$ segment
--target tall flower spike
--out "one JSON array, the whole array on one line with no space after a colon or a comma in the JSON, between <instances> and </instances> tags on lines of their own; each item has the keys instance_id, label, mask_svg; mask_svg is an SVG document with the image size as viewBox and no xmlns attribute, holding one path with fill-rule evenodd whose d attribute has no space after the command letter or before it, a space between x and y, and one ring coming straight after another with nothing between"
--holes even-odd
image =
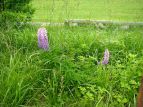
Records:
<instances>
[{"instance_id":1,"label":"tall flower spike","mask_svg":"<svg viewBox=\"0 0 143 107\"><path fill-rule=\"evenodd\" d=\"M109 60L109 52L107 48L104 53L104 55L102 63L104 65L108 64Z\"/></svg>"},{"instance_id":2,"label":"tall flower spike","mask_svg":"<svg viewBox=\"0 0 143 107\"><path fill-rule=\"evenodd\" d=\"M45 50L48 50L49 49L49 45L48 41L47 32L46 28L42 27L43 28L39 28L38 31L38 36L37 34L38 38L38 44L39 48L41 48Z\"/></svg>"}]
</instances>

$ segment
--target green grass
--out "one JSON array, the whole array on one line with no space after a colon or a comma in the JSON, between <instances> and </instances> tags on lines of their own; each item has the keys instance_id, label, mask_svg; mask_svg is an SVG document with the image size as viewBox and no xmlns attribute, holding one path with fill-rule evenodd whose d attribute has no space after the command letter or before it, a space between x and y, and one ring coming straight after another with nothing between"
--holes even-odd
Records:
<instances>
[{"instance_id":1,"label":"green grass","mask_svg":"<svg viewBox=\"0 0 143 107\"><path fill-rule=\"evenodd\" d=\"M18 29L13 29L9 24L8 29L1 28L0 35L0 107L16 107L20 106L27 107L42 107L107 107L136 107L136 100L140 83L140 81L143 71L143 32L142 27L131 27L128 29L121 29L116 26L109 26L104 29L97 28L93 26L84 26L70 27L66 26L54 27L47 26L50 50L46 51L38 48L37 43L37 31L40 26L31 26L21 27ZM66 19L89 19L108 20L131 21L143 21L143 15L142 13L143 9L143 0L69 0L33 0L32 4L36 9L33 19L33 21L62 22ZM97 64L98 61L102 61L105 49L108 49L110 53L110 59L108 65Z\"/></svg>"},{"instance_id":2,"label":"green grass","mask_svg":"<svg viewBox=\"0 0 143 107\"><path fill-rule=\"evenodd\" d=\"M42 21L62 22L66 19L86 19L105 20L109 20L128 21L143 21L143 0L39 0L33 0L32 4L36 11L33 18L33 21Z\"/></svg>"},{"instance_id":3,"label":"green grass","mask_svg":"<svg viewBox=\"0 0 143 107\"><path fill-rule=\"evenodd\" d=\"M27 27L22 29L16 30L12 29L9 31L0 30L0 87L0 105L3 107L12 106L10 107L23 106L31 106L64 107L126 107L135 107L136 103L136 98L138 91L140 79L143 69L143 36L142 38L143 33L142 28L131 28L128 30L121 30L116 27L111 27L108 29L97 29L94 27L88 26L86 27L47 27L50 46L50 50L46 52L37 47L37 38L36 33L37 31L37 27ZM108 48L110 52L110 60L108 66L97 65L97 61L103 60L102 59L105 48Z\"/></svg>"}]
</instances>

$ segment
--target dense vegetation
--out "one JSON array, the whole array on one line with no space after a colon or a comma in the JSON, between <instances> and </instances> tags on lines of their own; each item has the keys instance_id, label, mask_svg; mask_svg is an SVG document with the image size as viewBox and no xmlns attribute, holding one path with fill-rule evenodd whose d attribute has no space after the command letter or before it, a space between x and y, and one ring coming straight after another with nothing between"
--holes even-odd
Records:
<instances>
[{"instance_id":1,"label":"dense vegetation","mask_svg":"<svg viewBox=\"0 0 143 107\"><path fill-rule=\"evenodd\" d=\"M0 25L4 27L4 26L6 27L10 25L12 27L11 25L15 25L18 26L17 22L18 23L21 22L25 22L30 21L32 16L34 12L34 10L31 6L30 1L32 0L1 0L0 3L0 23L1 23Z\"/></svg>"},{"instance_id":2,"label":"dense vegetation","mask_svg":"<svg viewBox=\"0 0 143 107\"><path fill-rule=\"evenodd\" d=\"M143 27L119 26L105 26L103 28L92 26L76 26L72 27L68 26L47 26L49 43L49 49L48 51L38 48L37 33L39 26L33 26L29 25L21 26L22 22L26 22L30 20L34 11L31 4L36 10L32 21L47 21L56 22L54 21L62 22L66 19L78 18L81 19L101 19L99 20L107 19L112 20L112 19L128 21L142 21L143 17L142 10L142 0L95 0L84 0L33 0L32 5L30 0L7 0L1 0L0 3L0 107L16 107L20 106L45 107L136 107L136 99L140 83L140 79L143 73ZM103 60L104 53L105 49L108 49L110 53L109 63L107 65L99 64L98 62Z\"/></svg>"},{"instance_id":3,"label":"dense vegetation","mask_svg":"<svg viewBox=\"0 0 143 107\"><path fill-rule=\"evenodd\" d=\"M45 51L37 47L37 38L36 33L38 28L30 26L22 29L16 30L4 31L0 31L0 87L0 105L5 106L10 106L12 107L21 105L30 106L54 106L58 107L62 106L67 107L82 107L86 106L91 107L132 107L136 105L136 98L138 90L140 78L142 74L143 68L143 36L142 38L143 33L142 28L131 28L127 30L122 30L117 27L113 27L106 29L101 30L94 27L89 26L85 27L48 27L50 48L49 51ZM102 60L104 51L107 47L110 52L110 60L108 65L98 65L96 61Z\"/></svg>"}]
</instances>

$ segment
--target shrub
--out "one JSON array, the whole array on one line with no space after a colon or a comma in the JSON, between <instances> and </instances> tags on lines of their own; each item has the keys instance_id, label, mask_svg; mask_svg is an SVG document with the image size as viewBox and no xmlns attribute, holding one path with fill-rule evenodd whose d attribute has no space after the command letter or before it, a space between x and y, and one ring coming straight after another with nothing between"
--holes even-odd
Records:
<instances>
[{"instance_id":1,"label":"shrub","mask_svg":"<svg viewBox=\"0 0 143 107\"><path fill-rule=\"evenodd\" d=\"M4 1L0 1L0 22L2 26L5 25L5 26L10 24L11 25L17 25L17 23L21 22L25 22L24 23L31 20L32 14L34 13L34 9L31 7L30 2L32 0L23 0L25 1L19 0L2 0Z\"/></svg>"}]
</instances>

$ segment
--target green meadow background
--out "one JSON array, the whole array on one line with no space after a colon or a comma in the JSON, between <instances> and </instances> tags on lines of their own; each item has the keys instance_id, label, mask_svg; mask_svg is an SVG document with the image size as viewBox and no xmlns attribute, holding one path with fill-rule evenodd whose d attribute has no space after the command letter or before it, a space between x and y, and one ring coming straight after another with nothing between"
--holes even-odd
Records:
<instances>
[{"instance_id":1,"label":"green meadow background","mask_svg":"<svg viewBox=\"0 0 143 107\"><path fill-rule=\"evenodd\" d=\"M33 18L33 21L49 21L60 22L65 20L66 19L86 19L105 20L109 20L128 21L143 21L143 0L39 0L33 0L32 6L36 8L36 11Z\"/></svg>"}]
</instances>

